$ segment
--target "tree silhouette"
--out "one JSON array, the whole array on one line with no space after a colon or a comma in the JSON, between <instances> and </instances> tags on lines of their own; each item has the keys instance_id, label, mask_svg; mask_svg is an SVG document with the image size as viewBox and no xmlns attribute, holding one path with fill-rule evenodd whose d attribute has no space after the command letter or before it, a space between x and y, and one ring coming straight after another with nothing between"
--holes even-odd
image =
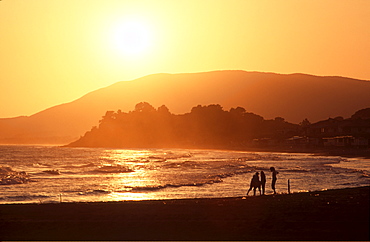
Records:
<instances>
[{"instance_id":1,"label":"tree silhouette","mask_svg":"<svg viewBox=\"0 0 370 242\"><path fill-rule=\"evenodd\" d=\"M135 109L134 111L136 112L140 112L147 113L156 111L154 107L153 106L146 102L141 102L135 105Z\"/></svg>"},{"instance_id":2,"label":"tree silhouette","mask_svg":"<svg viewBox=\"0 0 370 242\"><path fill-rule=\"evenodd\" d=\"M223 110L222 106L218 104L213 104L206 106L199 105L191 109L191 112L179 115L172 114L164 104L157 109L146 102L137 103L133 111L126 113L119 110L115 113L114 111L107 111L100 121L99 126L94 128L78 140L70 145L75 146L123 147L178 147L201 148L235 148L242 147L250 143L253 139L265 137L284 138L291 131L295 129L298 130L299 125L290 124L282 118L277 118L274 120L264 120L262 116L247 112L243 107L232 108L228 111Z\"/></svg>"}]
</instances>

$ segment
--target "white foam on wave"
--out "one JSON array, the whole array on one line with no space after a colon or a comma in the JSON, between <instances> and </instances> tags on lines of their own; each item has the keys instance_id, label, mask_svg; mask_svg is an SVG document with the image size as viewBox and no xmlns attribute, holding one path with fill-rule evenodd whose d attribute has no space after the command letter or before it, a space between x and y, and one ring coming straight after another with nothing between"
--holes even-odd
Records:
<instances>
[{"instance_id":1,"label":"white foam on wave","mask_svg":"<svg viewBox=\"0 0 370 242\"><path fill-rule=\"evenodd\" d=\"M104 173L123 173L132 172L134 171L130 168L125 166L119 165L110 165L108 166L102 166L94 170L95 172Z\"/></svg>"},{"instance_id":2,"label":"white foam on wave","mask_svg":"<svg viewBox=\"0 0 370 242\"><path fill-rule=\"evenodd\" d=\"M279 171L277 187L279 193L286 192L287 180L290 180L291 191L315 190L368 185L370 181L370 164L368 160L321 156L309 154L290 154L286 153L203 150L169 149L135 149L131 150L113 149L94 149L54 148L14 147L10 150L4 149L0 145L0 174L1 178L11 178L3 182L4 186L0 186L0 203L25 202L46 202L59 201L61 193L63 201L106 201L128 199L158 199L169 198L173 199L199 197L217 197L240 196L244 195L249 186L250 179L255 172L265 171L267 179L267 193L271 191L270 186L271 174L268 169L273 166ZM61 175L49 174L45 171L59 170ZM29 182L28 173L34 182ZM23 173L16 171L27 171Z\"/></svg>"},{"instance_id":3,"label":"white foam on wave","mask_svg":"<svg viewBox=\"0 0 370 242\"><path fill-rule=\"evenodd\" d=\"M13 171L10 167L0 166L0 185L1 185L22 184L30 181L29 175L25 172L19 172Z\"/></svg>"}]
</instances>

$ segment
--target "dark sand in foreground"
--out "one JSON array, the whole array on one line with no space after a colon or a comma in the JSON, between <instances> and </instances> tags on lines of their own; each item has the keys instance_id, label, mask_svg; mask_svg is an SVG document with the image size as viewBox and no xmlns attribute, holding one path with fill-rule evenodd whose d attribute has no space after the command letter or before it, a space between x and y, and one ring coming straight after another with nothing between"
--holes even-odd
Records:
<instances>
[{"instance_id":1,"label":"dark sand in foreground","mask_svg":"<svg viewBox=\"0 0 370 242\"><path fill-rule=\"evenodd\" d=\"M293 194L288 195L262 196L238 198L200 199L126 202L91 203L35 204L0 205L0 240L7 240L369 240L369 195L370 187L357 188Z\"/></svg>"}]
</instances>

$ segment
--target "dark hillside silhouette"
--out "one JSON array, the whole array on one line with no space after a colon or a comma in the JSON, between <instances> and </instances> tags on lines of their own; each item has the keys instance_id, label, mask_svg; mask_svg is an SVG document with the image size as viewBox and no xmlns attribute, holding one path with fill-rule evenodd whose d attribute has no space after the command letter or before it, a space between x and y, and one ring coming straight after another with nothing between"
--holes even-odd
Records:
<instances>
[{"instance_id":1,"label":"dark hillside silhouette","mask_svg":"<svg viewBox=\"0 0 370 242\"><path fill-rule=\"evenodd\" d=\"M177 114L188 112L193 106L217 103L228 110L234 107L243 107L250 112L257 113L267 119L273 119L280 116L292 123L299 123L306 118L312 123L332 117L342 116L347 118L356 111L370 106L370 81L364 81L341 77L321 77L301 74L281 75L282 74L236 71L215 71L214 72L183 74L156 74L147 76L131 81L122 81L105 88L94 91L72 102L50 108L28 117L0 119L0 143L67 143L77 139L93 126L98 125L97 121L106 110L121 110L126 113L136 104L144 100L157 107L165 103L172 113Z\"/></svg>"},{"instance_id":2,"label":"dark hillside silhouette","mask_svg":"<svg viewBox=\"0 0 370 242\"><path fill-rule=\"evenodd\" d=\"M167 107L163 105L157 109L145 101L136 105L134 111L126 113L119 110L117 112L109 111L103 116L98 127L94 127L82 137L68 146L99 147L140 148L156 147L155 148L165 147L192 148L238 148L245 147L250 144L253 139L257 138L266 137L283 140L293 135L299 134L300 130L300 126L286 122L281 118L277 118L273 120L266 120L261 116L251 113L246 112L244 108L239 107L230 109L230 111L225 111L219 104L213 104L206 106L199 105L192 108L190 113L187 113L178 115L170 113Z\"/></svg>"},{"instance_id":3,"label":"dark hillside silhouette","mask_svg":"<svg viewBox=\"0 0 370 242\"><path fill-rule=\"evenodd\" d=\"M370 108L364 108L366 109L362 109L358 111L351 116L352 119L370 119Z\"/></svg>"}]
</instances>

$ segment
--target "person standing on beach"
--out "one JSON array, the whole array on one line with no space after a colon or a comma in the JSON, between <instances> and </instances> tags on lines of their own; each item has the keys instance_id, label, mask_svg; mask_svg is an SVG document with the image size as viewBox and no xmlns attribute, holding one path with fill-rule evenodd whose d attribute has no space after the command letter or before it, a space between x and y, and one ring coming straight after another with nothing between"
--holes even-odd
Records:
<instances>
[{"instance_id":1,"label":"person standing on beach","mask_svg":"<svg viewBox=\"0 0 370 242\"><path fill-rule=\"evenodd\" d=\"M256 194L256 189L258 188L261 196L261 183L259 179L259 174L257 171L253 176L251 180L250 187L247 193L247 197L249 193L252 189L253 187L254 195L255 196Z\"/></svg>"},{"instance_id":2,"label":"person standing on beach","mask_svg":"<svg viewBox=\"0 0 370 242\"><path fill-rule=\"evenodd\" d=\"M264 171L261 171L261 181L262 195L265 195L265 191L266 177Z\"/></svg>"},{"instance_id":3,"label":"person standing on beach","mask_svg":"<svg viewBox=\"0 0 370 242\"><path fill-rule=\"evenodd\" d=\"M272 172L272 188L274 192L274 194L276 194L275 185L277 180L277 176L278 172L276 171L274 167L270 167L270 171Z\"/></svg>"}]
</instances>

